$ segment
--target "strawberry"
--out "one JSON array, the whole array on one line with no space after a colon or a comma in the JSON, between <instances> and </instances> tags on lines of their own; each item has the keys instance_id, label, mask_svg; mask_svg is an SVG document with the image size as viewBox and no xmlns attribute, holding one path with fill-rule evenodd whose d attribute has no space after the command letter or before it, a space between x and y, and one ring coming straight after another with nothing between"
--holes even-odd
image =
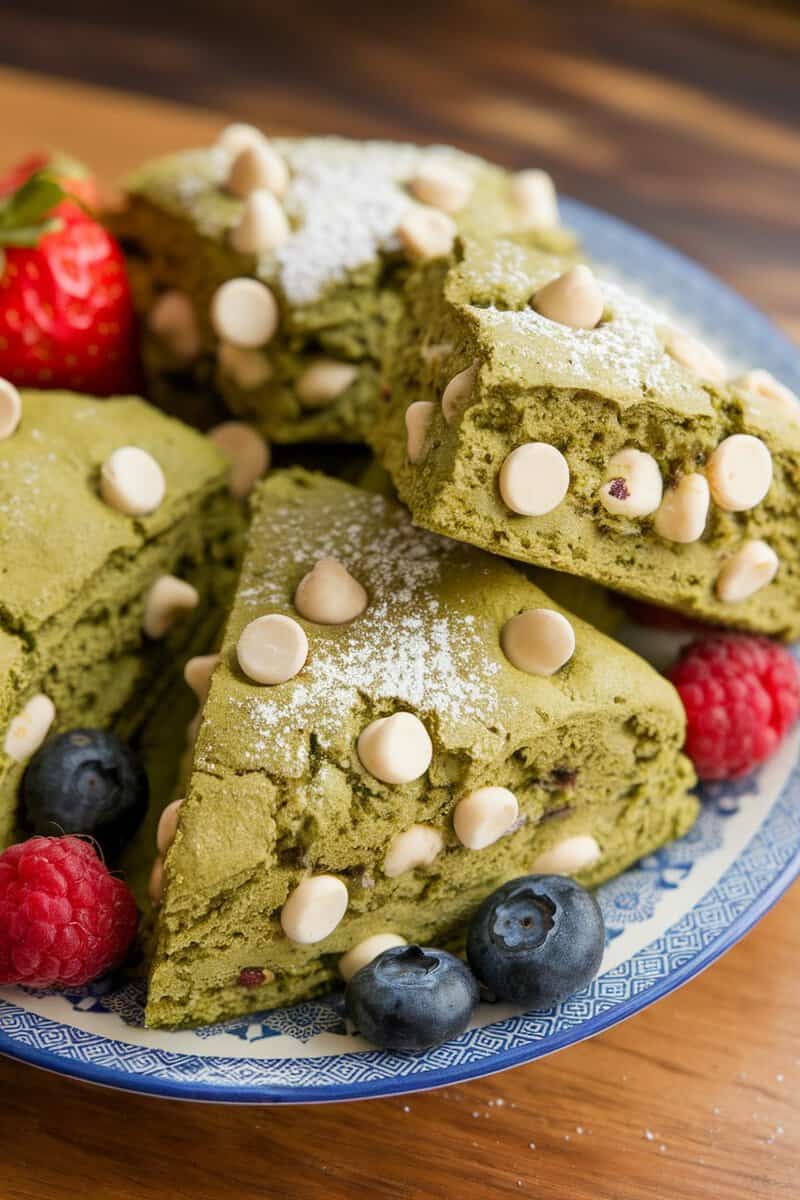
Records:
<instances>
[{"instance_id":1,"label":"strawberry","mask_svg":"<svg viewBox=\"0 0 800 1200\"><path fill-rule=\"evenodd\" d=\"M96 199L93 181L70 160L34 157L21 164L0 182L0 376L20 386L64 388L102 395L136 390L138 379L133 308L122 253L116 242L88 211L87 204Z\"/></svg>"},{"instance_id":2,"label":"strawberry","mask_svg":"<svg viewBox=\"0 0 800 1200\"><path fill-rule=\"evenodd\" d=\"M0 178L0 197L4 197L15 191L35 173L41 171L46 171L58 181L69 197L75 197L84 208L94 209L98 208L99 200L96 182L82 163L61 153L36 152L30 155ZM61 203L68 206L71 202L67 200Z\"/></svg>"}]
</instances>

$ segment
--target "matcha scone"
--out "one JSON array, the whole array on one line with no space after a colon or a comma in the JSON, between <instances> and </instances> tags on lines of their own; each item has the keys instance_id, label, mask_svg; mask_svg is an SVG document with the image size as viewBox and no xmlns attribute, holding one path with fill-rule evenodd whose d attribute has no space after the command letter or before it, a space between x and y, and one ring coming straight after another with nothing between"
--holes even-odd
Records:
<instances>
[{"instance_id":1,"label":"matcha scone","mask_svg":"<svg viewBox=\"0 0 800 1200\"><path fill-rule=\"evenodd\" d=\"M399 309L399 287L410 262L448 255L457 232L520 230L548 247L568 248L574 239L559 228L556 195L550 178L543 171L510 172L452 148L326 138L269 140L250 126L227 127L216 146L176 154L141 167L127 182L127 209L113 222L126 250L137 303L143 318L144 356L153 399L197 423L213 424L225 408L250 420L272 441L363 441L375 413L384 343Z\"/></svg>"},{"instance_id":2,"label":"matcha scone","mask_svg":"<svg viewBox=\"0 0 800 1200\"><path fill-rule=\"evenodd\" d=\"M587 265L576 266L510 238L464 241L457 263L423 265L408 283L381 416L372 438L416 524L508 557L573 574L706 620L788 638L800 635L800 503L800 404L790 391L764 371L754 370L730 382L718 357L691 336L664 323L647 305L617 284L597 280ZM432 364L422 352L429 339L452 348Z\"/></svg>"},{"instance_id":3,"label":"matcha scone","mask_svg":"<svg viewBox=\"0 0 800 1200\"><path fill-rule=\"evenodd\" d=\"M80 726L114 728L128 738L146 716L169 677L172 660L191 644L194 631L216 614L219 620L233 588L242 520L227 491L227 464L212 442L135 398L100 400L59 392L21 392L0 381L0 848L15 834L18 786L28 760L49 733ZM13 405L18 421L5 420Z\"/></svg>"},{"instance_id":4,"label":"matcha scone","mask_svg":"<svg viewBox=\"0 0 800 1200\"><path fill-rule=\"evenodd\" d=\"M557 602L562 603L575 614L604 633L611 635L622 625L625 615L621 597L586 579L577 579L573 576L543 568L527 567L525 572L531 580ZM389 474L377 459L373 458L354 480L361 488L397 500L397 494Z\"/></svg>"},{"instance_id":5,"label":"matcha scone","mask_svg":"<svg viewBox=\"0 0 800 1200\"><path fill-rule=\"evenodd\" d=\"M674 688L643 661L560 608L510 564L414 528L405 510L390 499L296 469L274 475L258 488L240 583L202 715L187 798L163 822L152 893L161 898L146 1013L150 1026L198 1024L307 997L334 985L355 959L340 960L377 934L437 945L455 944L478 903L502 881L532 870L572 873L592 886L690 827L697 811L691 766L681 753L685 715Z\"/></svg>"},{"instance_id":6,"label":"matcha scone","mask_svg":"<svg viewBox=\"0 0 800 1200\"><path fill-rule=\"evenodd\" d=\"M191 643L184 648L165 674L157 702L148 706L148 716L131 741L148 775L149 789L148 811L134 838L128 843L120 862L120 869L146 919L140 926L140 936L144 946L148 945L151 923L151 906L148 894L159 822L165 808L185 793L192 761L193 746L198 724L198 696L188 679L194 682L196 669L209 669L219 645L224 614L218 610L193 630Z\"/></svg>"}]
</instances>

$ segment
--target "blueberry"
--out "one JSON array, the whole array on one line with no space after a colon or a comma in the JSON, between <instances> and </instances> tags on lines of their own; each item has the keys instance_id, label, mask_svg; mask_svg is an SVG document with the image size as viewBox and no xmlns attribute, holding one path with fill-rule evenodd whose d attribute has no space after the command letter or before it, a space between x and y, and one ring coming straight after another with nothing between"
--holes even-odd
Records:
<instances>
[{"instance_id":1,"label":"blueberry","mask_svg":"<svg viewBox=\"0 0 800 1200\"><path fill-rule=\"evenodd\" d=\"M87 834L97 839L108 862L115 860L141 823L147 808L149 793L147 776L136 754L112 732L89 729L74 729L49 738L30 760L22 781L23 820L31 833L53 836L57 834Z\"/></svg>"},{"instance_id":2,"label":"blueberry","mask_svg":"<svg viewBox=\"0 0 800 1200\"><path fill-rule=\"evenodd\" d=\"M467 942L467 955L475 975L497 998L532 1008L550 1008L583 987L596 975L602 959L605 939L603 918L597 902L589 892L569 877L557 875L532 875L514 880L499 888L484 901L470 924Z\"/></svg>"},{"instance_id":3,"label":"blueberry","mask_svg":"<svg viewBox=\"0 0 800 1200\"><path fill-rule=\"evenodd\" d=\"M408 945L388 949L356 973L349 982L346 992L346 1012L366 1039L385 1050L423 1051L460 1035L466 1028L479 999L477 983L465 963L453 955L437 949Z\"/></svg>"}]
</instances>

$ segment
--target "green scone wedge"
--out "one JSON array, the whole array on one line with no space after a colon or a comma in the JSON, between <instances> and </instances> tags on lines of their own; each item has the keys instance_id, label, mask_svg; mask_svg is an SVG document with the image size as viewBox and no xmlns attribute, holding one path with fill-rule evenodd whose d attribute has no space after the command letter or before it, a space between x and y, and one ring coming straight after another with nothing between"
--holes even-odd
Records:
<instances>
[{"instance_id":1,"label":"green scone wedge","mask_svg":"<svg viewBox=\"0 0 800 1200\"><path fill-rule=\"evenodd\" d=\"M575 239L560 228L553 181L542 170L513 173L455 149L336 138L268 139L252 127L236 125L224 130L216 146L179 153L143 166L127 181L127 207L112 223L125 248L144 331L143 351L152 395L159 403L197 423L216 423L227 410L244 417L274 442L363 441L376 412L384 344L400 308L399 292L410 263L449 255L456 233L516 230L548 247L568 249Z\"/></svg>"},{"instance_id":2,"label":"green scone wedge","mask_svg":"<svg viewBox=\"0 0 800 1200\"><path fill-rule=\"evenodd\" d=\"M624 286L596 279L591 270L506 238L464 242L458 263L421 266L407 285L405 316L398 326L382 414L372 435L375 447L417 524L511 558L573 574L705 620L787 638L800 636L800 504L800 402L766 371L752 370L732 381L716 355L690 335L670 325ZM423 352L429 340L450 345L453 352L431 365Z\"/></svg>"},{"instance_id":3,"label":"green scone wedge","mask_svg":"<svg viewBox=\"0 0 800 1200\"><path fill-rule=\"evenodd\" d=\"M18 787L27 761L50 733L79 726L115 729L126 739L135 732L170 679L175 659L192 648L195 631L221 617L232 592L241 538L241 517L227 491L227 462L209 440L135 398L99 400L67 393L22 391L20 424L0 442L0 848L16 835Z\"/></svg>"},{"instance_id":4,"label":"green scone wedge","mask_svg":"<svg viewBox=\"0 0 800 1200\"><path fill-rule=\"evenodd\" d=\"M163 863L156 861L155 876L162 884L146 1019L154 1028L198 1024L305 998L330 988L363 952L362 943L378 934L435 945L456 944L477 904L502 881L535 869L570 872L590 886L615 874L649 850L689 829L697 813L692 769L682 753L685 714L673 687L642 660L559 607L511 565L468 547L413 528L405 509L382 496L297 469L272 475L254 492L253 518L240 582L200 725L191 779Z\"/></svg>"}]
</instances>

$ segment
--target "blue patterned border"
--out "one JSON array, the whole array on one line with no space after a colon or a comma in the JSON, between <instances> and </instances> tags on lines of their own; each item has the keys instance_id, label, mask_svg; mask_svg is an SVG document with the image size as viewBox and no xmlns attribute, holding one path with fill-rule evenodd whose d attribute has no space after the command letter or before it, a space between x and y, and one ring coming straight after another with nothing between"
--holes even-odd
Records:
<instances>
[{"instance_id":1,"label":"blue patterned border","mask_svg":"<svg viewBox=\"0 0 800 1200\"><path fill-rule=\"evenodd\" d=\"M114 1039L45 1017L14 1003L0 1000L0 1053L87 1081L164 1097L237 1103L320 1102L390 1095L456 1083L519 1065L594 1035L627 1018L682 985L737 942L760 919L800 872L800 765L797 761L777 800L736 859L702 898L650 943L600 975L592 984L553 1011L510 1016L468 1031L461 1038L420 1057L369 1050L286 1058L246 1057L245 1042L287 1035L304 1044L323 1032L346 1033L346 1027L334 1003L306 1005L223 1027L225 1033L243 1039L242 1057L175 1052ZM751 364L765 367L800 391L800 358L791 343L757 310L690 260L620 221L571 201L564 201L565 219L579 231L592 255L641 283ZM651 918L660 896L683 885L696 861L720 847L724 823L743 804L765 803L756 779L737 786L707 791L703 816L692 834L648 858L600 891L612 942L631 924ZM70 998L76 1009L139 1019L142 998L133 988L107 996L89 990ZM196 1033L211 1043L222 1030L213 1027Z\"/></svg>"},{"instance_id":2,"label":"blue patterned border","mask_svg":"<svg viewBox=\"0 0 800 1200\"><path fill-rule=\"evenodd\" d=\"M736 943L769 909L800 872L800 765L798 761L768 816L736 860L707 894L656 940L603 975L555 1010L515 1016L478 1028L421 1057L370 1051L289 1059L261 1059L179 1054L120 1042L33 1014L15 1004L0 1003L0 1050L16 1058L86 1080L165 1097L243 1103L315 1102L374 1097L432 1088L474 1078L528 1062L606 1030L682 985ZM682 857L680 841L668 850L676 862ZM653 871L651 859L633 871ZM661 868L671 870L668 859L664 859Z\"/></svg>"}]
</instances>

